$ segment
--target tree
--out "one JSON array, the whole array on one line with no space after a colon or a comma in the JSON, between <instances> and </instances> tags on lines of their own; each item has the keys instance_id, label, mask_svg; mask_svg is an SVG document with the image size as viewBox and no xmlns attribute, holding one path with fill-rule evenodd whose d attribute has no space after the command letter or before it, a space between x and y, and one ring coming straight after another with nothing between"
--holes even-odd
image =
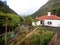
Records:
<instances>
[{"instance_id":1,"label":"tree","mask_svg":"<svg viewBox=\"0 0 60 45\"><path fill-rule=\"evenodd\" d=\"M56 14L56 15L60 16L60 8L56 8L58 9L53 9L52 12L52 14Z\"/></svg>"},{"instance_id":2,"label":"tree","mask_svg":"<svg viewBox=\"0 0 60 45\"><path fill-rule=\"evenodd\" d=\"M5 19L7 15L8 19L8 27L15 27L17 24L18 26L18 24L20 21L19 17L17 15L9 13L4 13L0 11L0 25L3 27L5 27L6 23L6 20Z\"/></svg>"}]
</instances>

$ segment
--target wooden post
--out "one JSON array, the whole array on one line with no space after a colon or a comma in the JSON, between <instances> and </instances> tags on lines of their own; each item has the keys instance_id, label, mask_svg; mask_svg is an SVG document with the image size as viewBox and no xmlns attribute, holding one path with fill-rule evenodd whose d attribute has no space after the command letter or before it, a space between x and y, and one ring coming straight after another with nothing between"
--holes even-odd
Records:
<instances>
[{"instance_id":1,"label":"wooden post","mask_svg":"<svg viewBox=\"0 0 60 45\"><path fill-rule=\"evenodd\" d=\"M7 34L8 22L8 17L6 15L6 25L5 36L5 45L7 45Z\"/></svg>"},{"instance_id":2,"label":"wooden post","mask_svg":"<svg viewBox=\"0 0 60 45\"><path fill-rule=\"evenodd\" d=\"M56 45L58 34L57 36L57 31L51 40L48 44L49 45Z\"/></svg>"},{"instance_id":3,"label":"wooden post","mask_svg":"<svg viewBox=\"0 0 60 45\"><path fill-rule=\"evenodd\" d=\"M16 45L20 45L21 43L27 39L33 34L35 33L35 31L39 28L35 28L33 31L28 34L22 39L18 42L17 43Z\"/></svg>"}]
</instances>

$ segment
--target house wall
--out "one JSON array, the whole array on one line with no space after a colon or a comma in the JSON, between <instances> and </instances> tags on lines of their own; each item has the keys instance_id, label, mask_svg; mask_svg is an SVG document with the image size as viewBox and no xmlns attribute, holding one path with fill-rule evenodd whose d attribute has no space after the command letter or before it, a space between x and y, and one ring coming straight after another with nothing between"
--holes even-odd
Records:
<instances>
[{"instance_id":1,"label":"house wall","mask_svg":"<svg viewBox=\"0 0 60 45\"><path fill-rule=\"evenodd\" d=\"M47 26L59 27L60 27L60 20L44 20L44 25ZM48 22L51 22L51 24L48 24Z\"/></svg>"},{"instance_id":2,"label":"house wall","mask_svg":"<svg viewBox=\"0 0 60 45\"><path fill-rule=\"evenodd\" d=\"M38 22L32 22L32 26L39 26L40 25L40 21L36 21Z\"/></svg>"},{"instance_id":3,"label":"house wall","mask_svg":"<svg viewBox=\"0 0 60 45\"><path fill-rule=\"evenodd\" d=\"M32 26L36 26L36 22L32 22Z\"/></svg>"}]
</instances>

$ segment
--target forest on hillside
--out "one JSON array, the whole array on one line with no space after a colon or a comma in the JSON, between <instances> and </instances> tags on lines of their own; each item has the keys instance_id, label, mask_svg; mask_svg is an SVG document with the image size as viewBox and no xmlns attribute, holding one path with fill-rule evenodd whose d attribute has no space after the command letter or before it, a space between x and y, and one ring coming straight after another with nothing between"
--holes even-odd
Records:
<instances>
[{"instance_id":1,"label":"forest on hillside","mask_svg":"<svg viewBox=\"0 0 60 45\"><path fill-rule=\"evenodd\" d=\"M46 4L41 7L38 11L31 15L32 17L41 16L47 14L48 11L49 13L49 11L53 14L60 16L60 0L49 0Z\"/></svg>"}]
</instances>

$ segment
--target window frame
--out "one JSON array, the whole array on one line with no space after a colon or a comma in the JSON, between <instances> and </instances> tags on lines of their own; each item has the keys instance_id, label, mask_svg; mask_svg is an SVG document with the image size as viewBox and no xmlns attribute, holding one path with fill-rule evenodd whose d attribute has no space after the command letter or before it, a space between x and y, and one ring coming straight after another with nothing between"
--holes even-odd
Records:
<instances>
[{"instance_id":1,"label":"window frame","mask_svg":"<svg viewBox=\"0 0 60 45\"><path fill-rule=\"evenodd\" d=\"M50 21L47 22L48 25L52 25L52 22Z\"/></svg>"}]
</instances>

